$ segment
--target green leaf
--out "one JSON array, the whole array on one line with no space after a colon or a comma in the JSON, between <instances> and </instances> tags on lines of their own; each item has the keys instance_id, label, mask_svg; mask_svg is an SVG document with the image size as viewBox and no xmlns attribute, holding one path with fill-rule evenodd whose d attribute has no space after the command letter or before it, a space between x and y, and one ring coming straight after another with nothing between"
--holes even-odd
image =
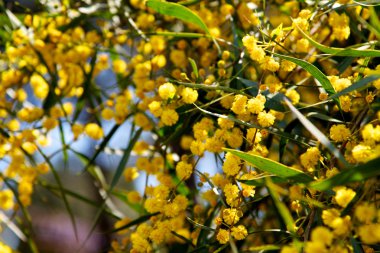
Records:
<instances>
[{"instance_id":1,"label":"green leaf","mask_svg":"<svg viewBox=\"0 0 380 253\"><path fill-rule=\"evenodd\" d=\"M310 63L304 60L299 59L292 57L279 54L275 53L271 53L274 55L282 59L284 59L292 62L296 64L301 67L308 72L316 79L320 82L322 86L326 91L327 93L331 95L335 93L335 91L333 87L328 79L317 67Z\"/></svg>"},{"instance_id":2,"label":"green leaf","mask_svg":"<svg viewBox=\"0 0 380 253\"><path fill-rule=\"evenodd\" d=\"M67 195L90 205L96 207L100 206L99 205L99 203L88 198L80 194L65 188L63 188L63 189ZM40 181L39 183L41 187L43 187L48 190L54 194L58 197L60 197L59 195L59 191L60 191L59 187L48 183L46 182L42 182ZM115 218L118 218L118 216L113 213L111 213L113 212L105 208L105 212L111 216Z\"/></svg>"},{"instance_id":3,"label":"green leaf","mask_svg":"<svg viewBox=\"0 0 380 253\"><path fill-rule=\"evenodd\" d=\"M276 207L286 225L288 231L292 233L292 235L295 231L294 230L294 224L295 224L292 216L290 212L284 203L284 202L281 201L280 197L277 192L272 181L271 182L270 178L266 178L266 181L267 187Z\"/></svg>"},{"instance_id":4,"label":"green leaf","mask_svg":"<svg viewBox=\"0 0 380 253\"><path fill-rule=\"evenodd\" d=\"M257 252L255 251L262 252L263 252L267 250L280 250L281 248L281 247L277 245L273 245L267 244L269 245L265 245L249 247L249 251L252 252Z\"/></svg>"},{"instance_id":5,"label":"green leaf","mask_svg":"<svg viewBox=\"0 0 380 253\"><path fill-rule=\"evenodd\" d=\"M78 232L75 217L71 207L68 200L65 189L63 185L60 177L57 171L52 163L50 158L46 156L46 154L38 147L37 147L40 154L41 154L45 161L49 166L53 174L53 176L55 180L56 181L64 203L66 209L68 213L72 224L74 229L75 236L78 240Z\"/></svg>"},{"instance_id":6,"label":"green leaf","mask_svg":"<svg viewBox=\"0 0 380 253\"><path fill-rule=\"evenodd\" d=\"M237 77L236 80L240 81L245 86L252 96L257 96L259 88L258 84L259 83L251 80L250 80L239 77Z\"/></svg>"},{"instance_id":7,"label":"green leaf","mask_svg":"<svg viewBox=\"0 0 380 253\"><path fill-rule=\"evenodd\" d=\"M144 213L145 211L141 204L137 203L136 204L132 203L128 200L127 193L127 192L120 189L113 189L111 192L112 196L113 195L125 203L131 208L135 211L140 214Z\"/></svg>"},{"instance_id":8,"label":"green leaf","mask_svg":"<svg viewBox=\"0 0 380 253\"><path fill-rule=\"evenodd\" d=\"M299 183L309 183L313 181L312 177L309 176L303 172L287 166L267 158L262 157L257 155L249 154L241 151L230 149L224 149L224 150L233 154L237 156L245 161L250 163L254 166L263 171L268 172L282 178Z\"/></svg>"},{"instance_id":9,"label":"green leaf","mask_svg":"<svg viewBox=\"0 0 380 253\"><path fill-rule=\"evenodd\" d=\"M320 119L325 121L337 123L344 124L345 122L334 118L330 116L317 112L311 112L305 115L307 116L305 117L310 118L315 118Z\"/></svg>"},{"instance_id":10,"label":"green leaf","mask_svg":"<svg viewBox=\"0 0 380 253\"><path fill-rule=\"evenodd\" d=\"M197 66L195 61L193 61L195 60L189 57L188 59L190 63L193 70L193 74L194 73L196 79L200 78L199 77L199 74Z\"/></svg>"},{"instance_id":11,"label":"green leaf","mask_svg":"<svg viewBox=\"0 0 380 253\"><path fill-rule=\"evenodd\" d=\"M282 102L284 98L284 94L280 93L273 94L268 91L266 91L262 93L266 97L265 108L272 109L281 112L285 112L286 110L286 109Z\"/></svg>"},{"instance_id":12,"label":"green leaf","mask_svg":"<svg viewBox=\"0 0 380 253\"><path fill-rule=\"evenodd\" d=\"M316 190L323 191L329 190L336 186L342 185L346 185L353 182L361 182L369 178L375 177L380 175L379 165L380 161L380 158L376 158L364 164L360 165L347 169L332 177L318 182L312 182L309 187Z\"/></svg>"},{"instance_id":13,"label":"green leaf","mask_svg":"<svg viewBox=\"0 0 380 253\"><path fill-rule=\"evenodd\" d=\"M200 38L202 37L211 38L211 36L199 33L183 32L171 32L167 31L163 32L156 31L154 32L145 33L145 35L150 36L155 36L155 35L168 37L172 37L189 38Z\"/></svg>"},{"instance_id":14,"label":"green leaf","mask_svg":"<svg viewBox=\"0 0 380 253\"><path fill-rule=\"evenodd\" d=\"M266 177L270 177L274 183L278 184L282 183L286 183L287 181L286 179L279 177L271 175L266 175L256 178L247 180L243 180L237 179L238 182L248 185L255 186L261 186L265 185L265 179Z\"/></svg>"},{"instance_id":15,"label":"green leaf","mask_svg":"<svg viewBox=\"0 0 380 253\"><path fill-rule=\"evenodd\" d=\"M314 46L318 49L325 53L334 55L335 56L340 56L361 57L380 57L380 51L378 50L370 50L347 48L343 48L329 47L321 44L314 40L303 31L302 32L302 28L297 30Z\"/></svg>"},{"instance_id":16,"label":"green leaf","mask_svg":"<svg viewBox=\"0 0 380 253\"><path fill-rule=\"evenodd\" d=\"M62 120L59 119L59 129L61 142L62 146L63 158L65 166L66 167L68 160L67 144L66 144L64 131L63 127Z\"/></svg>"},{"instance_id":17,"label":"green leaf","mask_svg":"<svg viewBox=\"0 0 380 253\"><path fill-rule=\"evenodd\" d=\"M334 94L327 99L335 99L350 92L357 90L363 87L369 83L378 79L380 79L380 75L371 75L362 79L337 93Z\"/></svg>"},{"instance_id":18,"label":"green leaf","mask_svg":"<svg viewBox=\"0 0 380 253\"><path fill-rule=\"evenodd\" d=\"M186 7L179 4L168 2L164 2L157 0L148 0L146 3L147 6L153 9L159 13L162 14L175 17L185 22L188 22L197 26L207 33L206 34L210 35L210 33L206 25L199 16L192 11Z\"/></svg>"},{"instance_id":19,"label":"green leaf","mask_svg":"<svg viewBox=\"0 0 380 253\"><path fill-rule=\"evenodd\" d=\"M361 245L361 244L356 238L352 237L351 238L350 240L353 247L353 252L356 253L364 253L364 251Z\"/></svg>"},{"instance_id":20,"label":"green leaf","mask_svg":"<svg viewBox=\"0 0 380 253\"><path fill-rule=\"evenodd\" d=\"M130 155L133 148L135 144L139 138L143 130L141 127L139 130L137 130L134 136L129 142L128 146L124 152L124 153L120 162L117 168L113 178L111 182L110 188L110 192L112 190L118 181L122 174L128 161Z\"/></svg>"},{"instance_id":21,"label":"green leaf","mask_svg":"<svg viewBox=\"0 0 380 253\"><path fill-rule=\"evenodd\" d=\"M126 229L135 225L141 224L142 223L150 219L150 218L159 214L159 212L155 212L157 213L154 213L142 216L134 220L123 226L122 227L111 230L109 233L113 233Z\"/></svg>"},{"instance_id":22,"label":"green leaf","mask_svg":"<svg viewBox=\"0 0 380 253\"><path fill-rule=\"evenodd\" d=\"M87 171L93 164L98 156L104 149L115 133L121 125L116 123L107 135L102 141L98 148L92 157L89 159L86 157L84 158L88 159L88 163L86 165L84 169L84 171ZM74 150L71 151L75 152Z\"/></svg>"},{"instance_id":23,"label":"green leaf","mask_svg":"<svg viewBox=\"0 0 380 253\"><path fill-rule=\"evenodd\" d=\"M290 109L300 121L309 132L323 145L337 158L346 166L349 167L349 165L342 154L341 153L320 130L313 124L300 112L286 99L285 100L285 101Z\"/></svg>"}]
</instances>

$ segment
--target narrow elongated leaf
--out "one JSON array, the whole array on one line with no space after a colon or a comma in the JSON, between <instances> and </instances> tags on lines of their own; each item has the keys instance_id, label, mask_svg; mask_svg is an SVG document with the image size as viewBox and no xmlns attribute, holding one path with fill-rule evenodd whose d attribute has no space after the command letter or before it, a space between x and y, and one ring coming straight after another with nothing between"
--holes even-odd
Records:
<instances>
[{"instance_id":1,"label":"narrow elongated leaf","mask_svg":"<svg viewBox=\"0 0 380 253\"><path fill-rule=\"evenodd\" d=\"M163 32L156 31L156 32L145 33L145 35L150 36L154 36L156 35L170 37L190 38L199 38L203 37L212 38L208 35L203 34L199 33L183 32L171 32L167 31Z\"/></svg>"},{"instance_id":2,"label":"narrow elongated leaf","mask_svg":"<svg viewBox=\"0 0 380 253\"><path fill-rule=\"evenodd\" d=\"M87 171L94 163L99 154L104 150L106 146L113 136L118 129L121 125L117 124L116 123L107 135L103 140L96 151L94 155L88 161L84 169L84 171Z\"/></svg>"},{"instance_id":3,"label":"narrow elongated leaf","mask_svg":"<svg viewBox=\"0 0 380 253\"><path fill-rule=\"evenodd\" d=\"M320 191L324 191L329 190L336 186L343 185L354 182L358 182L363 181L369 178L375 177L380 175L379 165L380 161L380 158L377 158L370 161L365 164L359 165L349 169L347 169L332 177L318 182L314 182L309 185L309 187Z\"/></svg>"},{"instance_id":4,"label":"narrow elongated leaf","mask_svg":"<svg viewBox=\"0 0 380 253\"><path fill-rule=\"evenodd\" d=\"M286 183L287 181L287 180L283 178L270 175L265 175L267 176L261 176L263 177L247 180L242 180L238 179L237 181L244 184L254 186L261 186L265 185L265 178L267 177L271 177L272 181L277 184L278 183Z\"/></svg>"},{"instance_id":5,"label":"narrow elongated leaf","mask_svg":"<svg viewBox=\"0 0 380 253\"><path fill-rule=\"evenodd\" d=\"M141 127L139 130L137 130L134 136L129 142L128 146L125 151L119 164L110 185L110 190L112 190L114 186L115 186L122 174L128 161L130 155L133 148L135 144L139 138L143 130Z\"/></svg>"},{"instance_id":6,"label":"narrow elongated leaf","mask_svg":"<svg viewBox=\"0 0 380 253\"><path fill-rule=\"evenodd\" d=\"M233 154L237 156L245 161L250 163L259 169L263 171L268 172L282 178L300 183L309 183L313 181L312 177L309 176L303 172L290 167L284 165L275 161L259 156L251 154L246 153L241 151L229 149L224 149L224 150Z\"/></svg>"},{"instance_id":7,"label":"narrow elongated leaf","mask_svg":"<svg viewBox=\"0 0 380 253\"><path fill-rule=\"evenodd\" d=\"M59 188L60 193L66 209L69 215L74 230L75 236L78 240L78 232L75 217L71 207L68 200L66 192L60 177L57 171L51 161L39 147L38 146L38 150L40 154L41 154L45 161L49 166L49 167L53 174L53 176Z\"/></svg>"},{"instance_id":8,"label":"narrow elongated leaf","mask_svg":"<svg viewBox=\"0 0 380 253\"><path fill-rule=\"evenodd\" d=\"M349 165L342 154L318 128L313 124L300 112L286 99L285 100L286 103L290 109L305 127L310 133L328 149L329 149L332 154L337 158L347 167L349 167Z\"/></svg>"},{"instance_id":9,"label":"narrow elongated leaf","mask_svg":"<svg viewBox=\"0 0 380 253\"><path fill-rule=\"evenodd\" d=\"M197 66L195 60L191 58L188 58L189 61L192 67L193 71L194 74L196 79L197 79L199 78L199 74Z\"/></svg>"},{"instance_id":10,"label":"narrow elongated leaf","mask_svg":"<svg viewBox=\"0 0 380 253\"><path fill-rule=\"evenodd\" d=\"M249 248L249 251L252 252L262 252L268 250L279 250L282 248L278 245L274 245L273 243L273 245L267 244L269 245L254 246Z\"/></svg>"},{"instance_id":11,"label":"narrow elongated leaf","mask_svg":"<svg viewBox=\"0 0 380 253\"><path fill-rule=\"evenodd\" d=\"M320 82L322 86L326 91L327 93L331 95L335 93L335 91L333 87L328 79L317 67L310 63L304 60L300 59L275 53L271 53L274 55L282 59L284 59L292 62L296 64L301 67L308 72L316 79Z\"/></svg>"},{"instance_id":12,"label":"narrow elongated leaf","mask_svg":"<svg viewBox=\"0 0 380 253\"><path fill-rule=\"evenodd\" d=\"M286 206L281 200L277 192L274 188L274 185L270 178L266 178L266 181L267 187L276 207L286 225L287 230L292 233L294 233L294 224L295 224L292 216L289 210Z\"/></svg>"},{"instance_id":13,"label":"narrow elongated leaf","mask_svg":"<svg viewBox=\"0 0 380 253\"><path fill-rule=\"evenodd\" d=\"M67 195L72 197L83 202L95 207L99 207L99 203L88 198L80 194L65 188L63 189ZM48 190L54 194L56 194L57 197L61 197L59 195L59 191L60 191L59 187L48 183L46 182L39 182L41 186ZM109 215L115 218L118 218L118 216L113 213L109 210L107 209L103 210Z\"/></svg>"},{"instance_id":14,"label":"narrow elongated leaf","mask_svg":"<svg viewBox=\"0 0 380 253\"><path fill-rule=\"evenodd\" d=\"M335 99L350 92L357 90L364 87L369 83L378 79L380 79L380 75L371 75L362 79L337 93L336 93L329 97L329 99Z\"/></svg>"},{"instance_id":15,"label":"narrow elongated leaf","mask_svg":"<svg viewBox=\"0 0 380 253\"><path fill-rule=\"evenodd\" d=\"M147 6L153 9L159 13L162 14L175 17L185 22L188 22L197 26L207 33L206 34L210 35L210 33L206 25L199 16L192 11L186 7L179 4L168 2L164 2L156 0L148 0L146 3Z\"/></svg>"},{"instance_id":16,"label":"narrow elongated leaf","mask_svg":"<svg viewBox=\"0 0 380 253\"><path fill-rule=\"evenodd\" d=\"M314 46L318 49L325 53L334 55L335 56L340 56L361 57L380 57L380 50L360 49L347 48L343 48L329 47L321 44L314 40L309 36L301 29L299 29L300 33Z\"/></svg>"},{"instance_id":17,"label":"narrow elongated leaf","mask_svg":"<svg viewBox=\"0 0 380 253\"><path fill-rule=\"evenodd\" d=\"M344 124L345 122L334 118L330 116L320 113L316 112L311 112L306 115L307 118L313 117L311 118L316 118L326 121L331 122Z\"/></svg>"},{"instance_id":18,"label":"narrow elongated leaf","mask_svg":"<svg viewBox=\"0 0 380 253\"><path fill-rule=\"evenodd\" d=\"M236 78L236 79L246 86L248 91L254 96L257 96L259 88L258 84L259 83L251 80L250 80L239 77Z\"/></svg>"},{"instance_id":19,"label":"narrow elongated leaf","mask_svg":"<svg viewBox=\"0 0 380 253\"><path fill-rule=\"evenodd\" d=\"M138 203L135 204L130 202L128 199L127 194L128 193L119 189L115 189L110 193L125 203L132 209L138 213L141 214L145 212L143 206Z\"/></svg>"},{"instance_id":20,"label":"narrow elongated leaf","mask_svg":"<svg viewBox=\"0 0 380 253\"><path fill-rule=\"evenodd\" d=\"M123 226L110 231L109 233L113 233L126 229L135 225L141 224L142 223L150 219L150 218L159 214L159 212L155 212L157 213L154 213L142 216L134 220Z\"/></svg>"}]
</instances>

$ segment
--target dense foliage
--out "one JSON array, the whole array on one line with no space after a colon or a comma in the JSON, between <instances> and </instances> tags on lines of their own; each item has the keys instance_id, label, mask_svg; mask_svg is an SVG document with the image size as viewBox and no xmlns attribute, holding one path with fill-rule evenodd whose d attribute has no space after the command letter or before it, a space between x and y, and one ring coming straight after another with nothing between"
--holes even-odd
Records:
<instances>
[{"instance_id":1,"label":"dense foliage","mask_svg":"<svg viewBox=\"0 0 380 253\"><path fill-rule=\"evenodd\" d=\"M101 233L110 233L113 241L97 252L252 252L270 251L318 253L323 252L374 252L380 250L379 170L380 152L379 94L380 84L380 3L376 1L283 1L186 0L176 3L153 0L109 1L41 1L27 7L22 3L1 6L0 57L0 221L2 227L12 230L18 237L25 252L40 252L40 246L33 236L33 217L29 213L40 188L53 192L62 202L71 219L74 233L77 219L72 203L73 199L98 207L93 223L94 229L101 215L106 215L114 224L115 228ZM90 176L98 188L100 200L92 199L75 192L61 178L61 172L53 158L61 155L65 163L75 157L84 163L77 177ZM102 176L106 172L97 166L100 156L114 156L110 149L120 155L110 177ZM75 147L75 143L87 138L97 140L90 155ZM119 140L125 146L119 151L109 143L123 126L129 127ZM0 242L0 253L18 251ZM60 138L51 138L54 131Z\"/></svg>"}]
</instances>

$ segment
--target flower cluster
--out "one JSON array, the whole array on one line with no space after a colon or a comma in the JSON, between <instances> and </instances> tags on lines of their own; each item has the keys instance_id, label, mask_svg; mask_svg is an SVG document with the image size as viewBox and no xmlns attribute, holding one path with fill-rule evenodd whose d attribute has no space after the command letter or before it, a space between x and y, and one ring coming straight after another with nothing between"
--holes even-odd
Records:
<instances>
[{"instance_id":1,"label":"flower cluster","mask_svg":"<svg viewBox=\"0 0 380 253\"><path fill-rule=\"evenodd\" d=\"M125 2L115 1L89 6L82 2L62 1L58 13L34 12L18 17L7 11L10 21L19 24L0 33L0 160L5 163L0 169L0 223L24 225L22 221L12 218L24 215L29 220L28 207L32 205L36 186L58 192L68 210L70 206L67 194L89 203L96 203L63 186L53 158L60 155L69 159L75 156L85 163L84 168L99 189L102 205L114 227L112 241L107 249L110 253L133 252L219 252L224 250L233 252L256 251L269 248L285 252L352 252L361 246L367 253L378 249L380 230L377 171L373 166L380 156L379 70L378 45L369 41L379 40L377 7L343 1L320 2L300 1L183 1L179 3L134 0ZM95 166L99 154L110 155L110 141L125 125L131 129L119 141L128 144L124 150L111 182L101 176L102 170ZM98 143L91 157L77 149L76 145L86 138ZM31 252L37 252L33 236L25 227ZM58 185L57 190L46 182L51 171ZM0 252L13 252L9 246L0 243ZM53 143L59 151L50 152ZM363 45L371 49L352 49ZM51 136L57 132L60 141ZM122 202L112 202L117 196Z\"/></svg>"}]
</instances>

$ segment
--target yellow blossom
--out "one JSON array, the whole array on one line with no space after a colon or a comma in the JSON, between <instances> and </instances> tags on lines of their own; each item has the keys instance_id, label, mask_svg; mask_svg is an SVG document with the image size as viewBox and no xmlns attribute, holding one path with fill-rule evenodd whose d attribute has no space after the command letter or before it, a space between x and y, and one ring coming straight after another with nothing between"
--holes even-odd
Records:
<instances>
[{"instance_id":1,"label":"yellow blossom","mask_svg":"<svg viewBox=\"0 0 380 253\"><path fill-rule=\"evenodd\" d=\"M333 125L330 129L330 138L335 141L340 142L347 140L351 135L351 131L344 125L341 124L337 125Z\"/></svg>"},{"instance_id":2,"label":"yellow blossom","mask_svg":"<svg viewBox=\"0 0 380 253\"><path fill-rule=\"evenodd\" d=\"M221 244L225 244L229 241L230 235L229 231L228 231L224 229L219 229L219 230L216 237L217 241Z\"/></svg>"},{"instance_id":3,"label":"yellow blossom","mask_svg":"<svg viewBox=\"0 0 380 253\"><path fill-rule=\"evenodd\" d=\"M98 124L94 123L90 123L86 125L84 129L85 133L90 137L96 140L98 140L102 138L104 134L103 135L103 130Z\"/></svg>"},{"instance_id":4,"label":"yellow blossom","mask_svg":"<svg viewBox=\"0 0 380 253\"><path fill-rule=\"evenodd\" d=\"M184 161L180 161L177 165L176 167L176 171L177 175L180 180L187 180L191 175L193 171L193 165L190 164Z\"/></svg>"},{"instance_id":5,"label":"yellow blossom","mask_svg":"<svg viewBox=\"0 0 380 253\"><path fill-rule=\"evenodd\" d=\"M161 85L158 90L159 94L160 97L165 100L170 99L174 97L176 93L176 87L171 83L165 83Z\"/></svg>"},{"instance_id":6,"label":"yellow blossom","mask_svg":"<svg viewBox=\"0 0 380 253\"><path fill-rule=\"evenodd\" d=\"M348 205L351 200L355 197L356 193L352 189L344 187L335 187L334 190L336 193L334 198L338 205L339 205L344 208L345 207Z\"/></svg>"}]
</instances>

